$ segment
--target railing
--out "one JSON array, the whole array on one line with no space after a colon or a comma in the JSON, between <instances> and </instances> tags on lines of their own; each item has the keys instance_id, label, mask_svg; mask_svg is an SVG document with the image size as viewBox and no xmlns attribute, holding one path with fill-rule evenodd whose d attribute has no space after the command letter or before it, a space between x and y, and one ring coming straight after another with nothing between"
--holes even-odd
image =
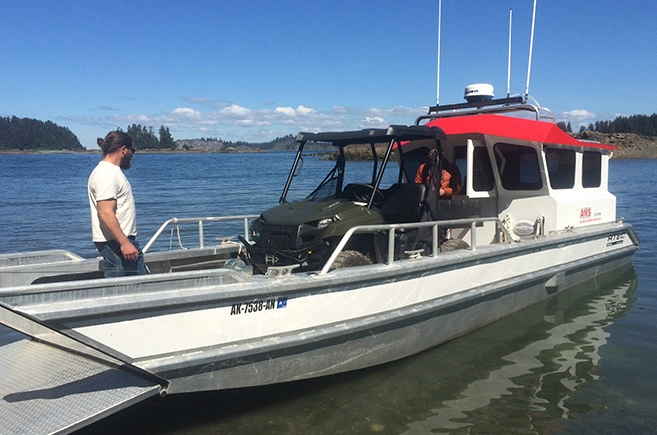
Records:
<instances>
[{"instance_id":1,"label":"railing","mask_svg":"<svg viewBox=\"0 0 657 435\"><path fill-rule=\"evenodd\" d=\"M184 223L198 223L198 232L199 248L204 248L204 222L220 222L242 220L244 227L244 238L249 241L249 220L259 217L256 215L238 215L236 216L208 217L196 218L172 218L163 223L155 234L151 238L141 251L145 254L152 246L164 231L167 227L171 226L172 230L177 229L179 224ZM183 248L181 243L180 246Z\"/></svg>"},{"instance_id":2,"label":"railing","mask_svg":"<svg viewBox=\"0 0 657 435\"><path fill-rule=\"evenodd\" d=\"M438 248L439 230L440 227L448 227L452 228L457 227L463 228L470 227L470 246L473 251L477 249L476 230L477 224L488 222L494 222L498 231L503 234L503 238L508 244L514 240L500 219L495 217L488 218L460 219L428 222L397 224L387 224L356 226L349 229L342 238L322 269L318 274L323 275L328 273L336 259L343 250L353 235L357 233L371 233L375 231L388 231L388 264L394 263L395 240L396 230L400 230L417 229L429 226L432 230L432 256L437 256L439 252Z\"/></svg>"}]
</instances>

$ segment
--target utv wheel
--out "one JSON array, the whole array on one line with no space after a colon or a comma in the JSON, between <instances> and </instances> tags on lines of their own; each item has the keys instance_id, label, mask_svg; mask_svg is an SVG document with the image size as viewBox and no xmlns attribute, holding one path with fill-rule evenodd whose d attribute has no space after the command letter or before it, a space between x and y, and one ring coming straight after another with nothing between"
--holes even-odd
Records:
<instances>
[{"instance_id":1,"label":"utv wheel","mask_svg":"<svg viewBox=\"0 0 657 435\"><path fill-rule=\"evenodd\" d=\"M441 252L453 251L463 249L467 249L470 247L468 243L463 240L459 239L449 239L441 244L439 248Z\"/></svg>"},{"instance_id":2,"label":"utv wheel","mask_svg":"<svg viewBox=\"0 0 657 435\"><path fill-rule=\"evenodd\" d=\"M359 266L372 264L372 262L367 256L362 253L358 251L352 250L347 250L341 252L336 259L332 265L332 269L338 269L342 268Z\"/></svg>"}]
</instances>

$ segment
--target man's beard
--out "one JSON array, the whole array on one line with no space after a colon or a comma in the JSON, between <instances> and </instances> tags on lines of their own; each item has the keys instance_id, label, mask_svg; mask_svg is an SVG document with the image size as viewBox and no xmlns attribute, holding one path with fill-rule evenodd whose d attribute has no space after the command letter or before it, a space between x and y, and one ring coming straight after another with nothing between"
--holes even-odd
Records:
<instances>
[{"instance_id":1,"label":"man's beard","mask_svg":"<svg viewBox=\"0 0 657 435\"><path fill-rule=\"evenodd\" d=\"M129 155L127 154L122 157L119 167L120 165L120 168L126 170L130 168L131 167L131 163L132 155Z\"/></svg>"}]
</instances>

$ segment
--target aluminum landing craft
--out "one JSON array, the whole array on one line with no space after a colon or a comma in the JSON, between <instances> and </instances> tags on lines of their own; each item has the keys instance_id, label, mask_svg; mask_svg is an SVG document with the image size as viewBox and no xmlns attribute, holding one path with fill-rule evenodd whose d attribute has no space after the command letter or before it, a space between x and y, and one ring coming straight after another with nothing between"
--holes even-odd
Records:
<instances>
[{"instance_id":1,"label":"aluminum landing craft","mask_svg":"<svg viewBox=\"0 0 657 435\"><path fill-rule=\"evenodd\" d=\"M557 295L578 284L629 267L640 242L632 226L616 218L616 199L606 188L613 147L577 141L547 121L504 116L509 102L497 107L480 103L481 109L453 108L444 116L437 110L418 120L417 125L347 132L299 133L298 150L278 205L253 216L177 219L167 221L143 249L151 275L104 279L99 259L84 259L64 250L0 256L0 322L21 333L5 333L6 342L0 343L0 362L4 376L0 383L0 432L19 431L35 426L43 433L69 432L152 395L238 388L293 381L364 368L410 356ZM315 189L300 200L291 199L298 179L308 174L301 169L306 144L319 141L335 146L336 160L326 161L327 171ZM441 162L453 162L463 176L462 184L449 199L430 198L438 184L414 184L414 176L432 149L434 174L441 174ZM350 173L346 155L362 143L371 150L373 169L367 173ZM189 239L191 225L198 246L190 249L158 249L158 238L170 227L173 240ZM240 238L207 244L232 222Z\"/></svg>"}]
</instances>

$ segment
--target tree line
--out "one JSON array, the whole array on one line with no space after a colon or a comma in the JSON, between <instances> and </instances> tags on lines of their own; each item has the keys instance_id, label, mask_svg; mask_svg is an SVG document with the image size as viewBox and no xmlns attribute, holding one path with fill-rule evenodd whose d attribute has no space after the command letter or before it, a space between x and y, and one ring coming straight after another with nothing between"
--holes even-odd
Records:
<instances>
[{"instance_id":1,"label":"tree line","mask_svg":"<svg viewBox=\"0 0 657 435\"><path fill-rule=\"evenodd\" d=\"M657 136L657 112L650 116L644 115L620 116L611 121L598 121L591 123L586 127L582 125L579 130L580 134L586 130L609 134L616 133L632 133L643 136ZM566 123L562 121L556 124L564 131L572 133L572 127L570 122Z\"/></svg>"},{"instance_id":2,"label":"tree line","mask_svg":"<svg viewBox=\"0 0 657 435\"><path fill-rule=\"evenodd\" d=\"M159 129L157 137L152 126L143 126L139 124L133 124L128 127L126 133L135 141L135 147L139 150L144 150L148 149L153 150L174 150L176 147L175 142L169 130L169 128L162 125ZM120 127L116 130L123 131Z\"/></svg>"},{"instance_id":3,"label":"tree line","mask_svg":"<svg viewBox=\"0 0 657 435\"><path fill-rule=\"evenodd\" d=\"M66 127L59 126L51 121L44 122L37 119L12 117L0 117L0 151L20 150L25 151L48 150L60 150L81 151L85 149L74 134ZM657 136L657 113L650 116L644 115L620 116L612 121L597 121L586 126L582 125L579 130L580 134L586 130L604 133L633 133L644 136ZM127 127L126 133L132 137L135 142L136 149L165 150L176 150L176 145L168 127L160 126L157 136L152 126L143 126L139 124L133 124ZM238 142L234 146L251 146L260 145L262 149L276 149L280 147L289 146L289 142L294 142L294 136L280 137L266 144L250 144ZM571 123L559 122L557 124L562 130L572 133ZM217 140L212 137L202 140ZM124 131L119 126L118 131Z\"/></svg>"},{"instance_id":4,"label":"tree line","mask_svg":"<svg viewBox=\"0 0 657 435\"><path fill-rule=\"evenodd\" d=\"M76 136L66 127L62 127L50 121L43 122L39 120L28 118L20 118L14 116L10 117L0 117L0 150L4 151L13 150L29 151L42 150L61 150L80 151L84 149Z\"/></svg>"}]
</instances>

